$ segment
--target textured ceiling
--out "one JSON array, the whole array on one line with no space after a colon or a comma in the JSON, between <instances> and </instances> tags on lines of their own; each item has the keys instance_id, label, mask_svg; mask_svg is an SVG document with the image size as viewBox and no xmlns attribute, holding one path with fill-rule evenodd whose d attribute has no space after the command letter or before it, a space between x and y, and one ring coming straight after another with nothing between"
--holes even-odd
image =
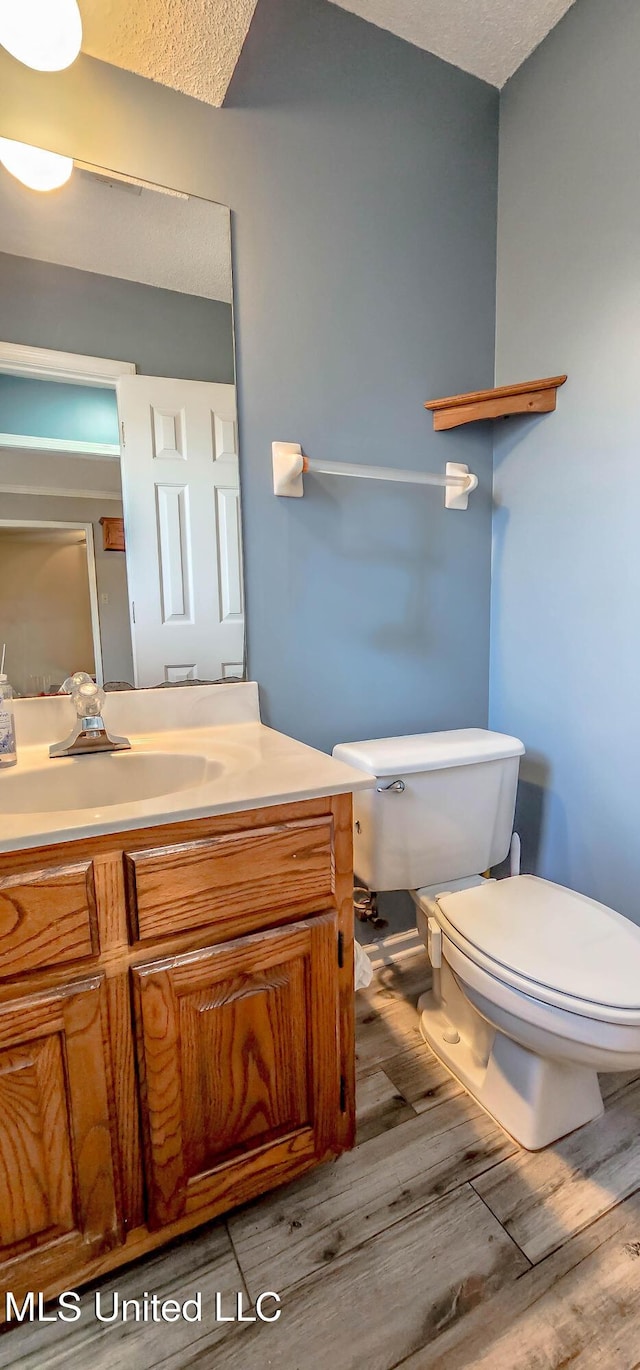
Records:
<instances>
[{"instance_id":1,"label":"textured ceiling","mask_svg":"<svg viewBox=\"0 0 640 1370\"><path fill-rule=\"evenodd\" d=\"M217 107L221 107L254 13L257 0L132 0L79 0L83 21L83 51L93 57L152 80ZM501 88L573 4L575 0L331 0L344 9Z\"/></svg>"},{"instance_id":2,"label":"textured ceiling","mask_svg":"<svg viewBox=\"0 0 640 1370\"><path fill-rule=\"evenodd\" d=\"M214 299L230 302L232 297L230 231L230 215L227 207L192 197L180 197L117 182L105 183L76 170L66 186L50 195L34 195L0 167L0 251Z\"/></svg>"},{"instance_id":3,"label":"textured ceiling","mask_svg":"<svg viewBox=\"0 0 640 1370\"><path fill-rule=\"evenodd\" d=\"M179 91L216 107L222 103L256 7L256 0L161 0L79 0L83 23L83 51L91 56Z\"/></svg>"},{"instance_id":4,"label":"textured ceiling","mask_svg":"<svg viewBox=\"0 0 640 1370\"><path fill-rule=\"evenodd\" d=\"M479 77L500 89L570 8L575 0L331 0L341 7Z\"/></svg>"}]
</instances>

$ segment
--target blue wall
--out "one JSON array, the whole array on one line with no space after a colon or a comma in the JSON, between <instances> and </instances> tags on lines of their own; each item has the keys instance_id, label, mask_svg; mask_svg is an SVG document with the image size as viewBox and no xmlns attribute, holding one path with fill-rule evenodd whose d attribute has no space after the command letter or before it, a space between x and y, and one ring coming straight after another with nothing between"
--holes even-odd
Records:
<instances>
[{"instance_id":1,"label":"blue wall","mask_svg":"<svg viewBox=\"0 0 640 1370\"><path fill-rule=\"evenodd\" d=\"M227 303L0 252L1 340L133 362L141 374L230 383L234 382L234 359L232 309Z\"/></svg>"},{"instance_id":2,"label":"blue wall","mask_svg":"<svg viewBox=\"0 0 640 1370\"><path fill-rule=\"evenodd\" d=\"M258 679L271 722L326 749L341 740L487 721L491 436L488 430L436 436L422 402L431 396L492 382L494 325L497 96L488 86L322 0L261 0L223 110L211 130L235 156L223 184L234 211L241 444L250 673ZM300 441L311 456L443 471L447 459L468 461L482 485L467 514L445 512L441 492L322 477L307 480L304 501L277 501L271 492L270 445L273 438Z\"/></svg>"},{"instance_id":3,"label":"blue wall","mask_svg":"<svg viewBox=\"0 0 640 1370\"><path fill-rule=\"evenodd\" d=\"M599 898L640 922L640 760L638 615L640 600L640 543L637 492L640 440L640 80L640 8L635 0L580 0L507 87L502 100L498 259L497 382L569 372L554 416L505 424L496 443L491 696L491 725L521 736L526 746L519 822L524 834L526 867Z\"/></svg>"},{"instance_id":4,"label":"blue wall","mask_svg":"<svg viewBox=\"0 0 640 1370\"><path fill-rule=\"evenodd\" d=\"M78 385L66 384L0 374L0 433L119 445L117 402L114 390Z\"/></svg>"},{"instance_id":5,"label":"blue wall","mask_svg":"<svg viewBox=\"0 0 640 1370\"><path fill-rule=\"evenodd\" d=\"M3 133L225 202L232 207L249 671L260 682L265 719L294 735L329 749L337 740L438 727L487 723L492 439L488 428L435 436L422 402L431 396L490 384L493 377L498 96L489 86L323 0L260 0L224 109L216 110L84 56L65 72L45 79L0 54L0 115ZM445 512L440 492L310 479L304 501L276 501L271 486L270 453L273 439L301 441L311 455L443 471L447 459L467 461L481 478L467 514Z\"/></svg>"}]
</instances>

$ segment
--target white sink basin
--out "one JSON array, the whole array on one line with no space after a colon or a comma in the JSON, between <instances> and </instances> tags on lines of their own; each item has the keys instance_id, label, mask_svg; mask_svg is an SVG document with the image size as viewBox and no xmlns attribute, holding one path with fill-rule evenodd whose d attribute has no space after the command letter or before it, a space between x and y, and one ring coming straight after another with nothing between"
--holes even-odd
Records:
<instances>
[{"instance_id":1,"label":"white sink basin","mask_svg":"<svg viewBox=\"0 0 640 1370\"><path fill-rule=\"evenodd\" d=\"M4 853L210 817L277 806L369 787L374 779L261 724L258 693L255 682L195 686L183 690L149 689L110 694L106 721L112 733L130 738L132 751L49 759L49 743L67 736L73 721L73 709L65 696L15 700L18 747L17 766L0 770L0 852Z\"/></svg>"},{"instance_id":2,"label":"white sink basin","mask_svg":"<svg viewBox=\"0 0 640 1370\"><path fill-rule=\"evenodd\" d=\"M0 776L0 814L59 812L73 810L99 810L112 806L139 802L206 785L224 772L224 762L195 754L168 752L127 752L51 760L44 766L6 772Z\"/></svg>"}]
</instances>

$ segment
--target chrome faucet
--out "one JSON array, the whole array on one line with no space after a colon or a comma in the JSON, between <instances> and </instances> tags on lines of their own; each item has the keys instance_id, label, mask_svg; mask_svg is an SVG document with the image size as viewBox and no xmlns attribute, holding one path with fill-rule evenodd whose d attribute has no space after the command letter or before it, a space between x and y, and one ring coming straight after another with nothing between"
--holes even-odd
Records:
<instances>
[{"instance_id":1,"label":"chrome faucet","mask_svg":"<svg viewBox=\"0 0 640 1370\"><path fill-rule=\"evenodd\" d=\"M106 698L106 693L82 672L64 682L63 691L70 693L76 712L76 722L69 736L62 741L51 745L49 749L50 758L66 757L103 752L112 752L130 749L131 745L127 738L111 735L105 725L102 714Z\"/></svg>"}]
</instances>

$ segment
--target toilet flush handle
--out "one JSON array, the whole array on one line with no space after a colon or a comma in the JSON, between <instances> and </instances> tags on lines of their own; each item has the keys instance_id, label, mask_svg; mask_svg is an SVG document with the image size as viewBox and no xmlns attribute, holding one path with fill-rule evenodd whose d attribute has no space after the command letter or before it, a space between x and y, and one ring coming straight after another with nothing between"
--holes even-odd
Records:
<instances>
[{"instance_id":1,"label":"toilet flush handle","mask_svg":"<svg viewBox=\"0 0 640 1370\"><path fill-rule=\"evenodd\" d=\"M405 791L405 783L401 778L386 785L378 785L376 789L378 793L390 792L395 793L401 793Z\"/></svg>"}]
</instances>

